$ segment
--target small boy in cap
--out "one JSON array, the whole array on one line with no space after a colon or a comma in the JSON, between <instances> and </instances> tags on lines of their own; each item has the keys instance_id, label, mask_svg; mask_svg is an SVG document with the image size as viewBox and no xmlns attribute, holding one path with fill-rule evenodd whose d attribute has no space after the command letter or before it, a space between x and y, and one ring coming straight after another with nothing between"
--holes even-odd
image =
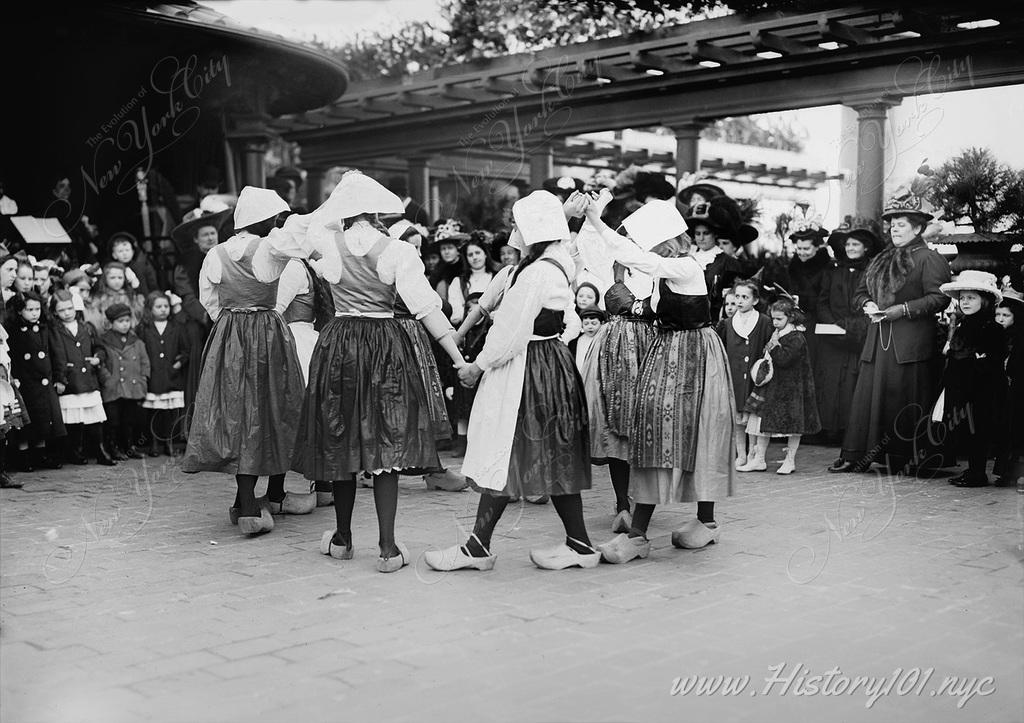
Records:
<instances>
[{"instance_id":1,"label":"small boy in cap","mask_svg":"<svg viewBox=\"0 0 1024 723\"><path fill-rule=\"evenodd\" d=\"M146 395L150 373L150 363L145 345L131 328L132 310L127 304L117 303L110 306L104 313L110 326L100 337L100 342L106 350L106 364L107 376L101 391L104 409L107 419L105 426L105 440L108 452L114 460L140 459L143 455L135 449L134 445L139 427L141 404Z\"/></svg>"},{"instance_id":2,"label":"small boy in cap","mask_svg":"<svg viewBox=\"0 0 1024 723\"><path fill-rule=\"evenodd\" d=\"M583 309L579 314L582 325L582 331L581 335L569 343L570 350L573 352L577 367L582 373L583 362L590 347L607 318L606 314L603 310L596 308Z\"/></svg>"}]
</instances>

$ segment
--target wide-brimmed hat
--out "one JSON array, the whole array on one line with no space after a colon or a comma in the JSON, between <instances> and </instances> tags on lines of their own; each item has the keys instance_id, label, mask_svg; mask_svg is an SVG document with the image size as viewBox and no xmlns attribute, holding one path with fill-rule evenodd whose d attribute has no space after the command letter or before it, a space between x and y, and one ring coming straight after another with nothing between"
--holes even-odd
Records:
<instances>
[{"instance_id":1,"label":"wide-brimmed hat","mask_svg":"<svg viewBox=\"0 0 1024 723\"><path fill-rule=\"evenodd\" d=\"M650 198L664 200L673 199L675 195L675 190L672 184L665 178L664 174L652 172L642 171L637 174L634 183L634 192L637 199L641 201Z\"/></svg>"},{"instance_id":2,"label":"wide-brimmed hat","mask_svg":"<svg viewBox=\"0 0 1024 723\"><path fill-rule=\"evenodd\" d=\"M525 248L539 242L561 240L568 241L571 237L561 198L547 191L537 190L515 202L512 209L513 217Z\"/></svg>"},{"instance_id":3,"label":"wide-brimmed hat","mask_svg":"<svg viewBox=\"0 0 1024 723\"><path fill-rule=\"evenodd\" d=\"M803 240L809 240L819 246L823 244L829 233L826 229L819 227L813 227L810 226L794 230L789 236L790 240L795 242Z\"/></svg>"},{"instance_id":4,"label":"wide-brimmed hat","mask_svg":"<svg viewBox=\"0 0 1024 723\"><path fill-rule=\"evenodd\" d=\"M223 242L233 229L233 205L236 200L233 196L218 194L204 197L201 201L199 207L189 214L192 216L171 230L171 237L180 251L194 243L195 235L199 228L206 226L212 226L216 228L219 242Z\"/></svg>"},{"instance_id":5,"label":"wide-brimmed hat","mask_svg":"<svg viewBox=\"0 0 1024 723\"><path fill-rule=\"evenodd\" d=\"M648 251L663 242L686 233L688 225L679 212L675 200L651 200L623 220L622 224L631 238L641 249Z\"/></svg>"},{"instance_id":6,"label":"wide-brimmed hat","mask_svg":"<svg viewBox=\"0 0 1024 723\"><path fill-rule=\"evenodd\" d=\"M878 235L868 228L853 228L851 229L838 229L832 232L828 239L828 244L832 249L837 259L846 259L845 243L850 238L860 241L865 247L865 257L869 258L879 252L883 245Z\"/></svg>"},{"instance_id":7,"label":"wide-brimmed hat","mask_svg":"<svg viewBox=\"0 0 1024 723\"><path fill-rule=\"evenodd\" d=\"M704 225L717 236L728 236L735 227L737 219L734 219L727 209L720 205L708 203L698 203L690 206L684 218L684 222L691 232L698 226Z\"/></svg>"},{"instance_id":8,"label":"wide-brimmed hat","mask_svg":"<svg viewBox=\"0 0 1024 723\"><path fill-rule=\"evenodd\" d=\"M963 271L952 281L941 285L940 290L948 296L959 299L960 292L970 290L992 295L997 303L1002 300L1003 295L999 288L994 274L982 271L968 269Z\"/></svg>"},{"instance_id":9,"label":"wide-brimmed hat","mask_svg":"<svg viewBox=\"0 0 1024 723\"><path fill-rule=\"evenodd\" d=\"M313 212L329 228L340 228L341 220L367 214L404 214L405 206L402 199L379 182L357 170L350 170L345 173L328 198L320 207Z\"/></svg>"},{"instance_id":10,"label":"wide-brimmed hat","mask_svg":"<svg viewBox=\"0 0 1024 723\"><path fill-rule=\"evenodd\" d=\"M922 225L926 225L935 219L934 208L928 200L921 196L910 193L905 193L888 199L882 214L882 219L889 219L902 216L919 219Z\"/></svg>"},{"instance_id":11,"label":"wide-brimmed hat","mask_svg":"<svg viewBox=\"0 0 1024 723\"><path fill-rule=\"evenodd\" d=\"M701 182L686 186L680 189L676 196L683 206L689 208L692 204L692 197L696 194L703 196L705 200L709 201L713 198L726 195L725 191L720 187L711 183Z\"/></svg>"}]
</instances>

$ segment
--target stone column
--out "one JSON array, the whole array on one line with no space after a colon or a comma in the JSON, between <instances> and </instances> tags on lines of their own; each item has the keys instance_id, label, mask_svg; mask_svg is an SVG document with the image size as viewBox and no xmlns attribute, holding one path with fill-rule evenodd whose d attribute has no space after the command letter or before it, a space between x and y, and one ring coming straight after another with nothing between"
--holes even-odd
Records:
<instances>
[{"instance_id":1,"label":"stone column","mask_svg":"<svg viewBox=\"0 0 1024 723\"><path fill-rule=\"evenodd\" d=\"M532 189L541 189L544 181L554 176L554 159L553 152L550 146L540 146L535 152L530 155L530 176L529 181Z\"/></svg>"},{"instance_id":2,"label":"stone column","mask_svg":"<svg viewBox=\"0 0 1024 723\"><path fill-rule=\"evenodd\" d=\"M323 200L323 184L325 173L325 169L321 167L309 167L306 169L305 188L305 204L307 209L311 212L320 206Z\"/></svg>"},{"instance_id":3,"label":"stone column","mask_svg":"<svg viewBox=\"0 0 1024 723\"><path fill-rule=\"evenodd\" d=\"M885 130L888 108L899 104L901 100L879 99L864 103L849 104L858 114L857 146L856 193L856 216L873 219L880 218L884 202L885 164L885 151L886 145Z\"/></svg>"},{"instance_id":4,"label":"stone column","mask_svg":"<svg viewBox=\"0 0 1024 723\"><path fill-rule=\"evenodd\" d=\"M670 128L674 131L676 139L676 173L677 179L681 178L686 174L698 172L700 166L699 147L700 133L707 124L702 122L693 121L672 124Z\"/></svg>"},{"instance_id":5,"label":"stone column","mask_svg":"<svg viewBox=\"0 0 1024 723\"><path fill-rule=\"evenodd\" d=\"M429 156L415 156L408 159L408 188L410 197L430 213L430 177Z\"/></svg>"}]
</instances>

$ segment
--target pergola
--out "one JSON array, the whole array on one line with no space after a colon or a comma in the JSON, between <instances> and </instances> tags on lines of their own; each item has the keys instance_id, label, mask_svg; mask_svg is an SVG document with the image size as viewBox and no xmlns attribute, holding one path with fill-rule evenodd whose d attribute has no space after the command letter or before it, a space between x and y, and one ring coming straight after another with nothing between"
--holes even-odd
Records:
<instances>
[{"instance_id":1,"label":"pergola","mask_svg":"<svg viewBox=\"0 0 1024 723\"><path fill-rule=\"evenodd\" d=\"M311 194L318 193L323 172L332 165L356 165L394 158L406 164L413 198L427 199L433 158L443 157L518 156L523 174L535 185L552 174L555 158L568 152L565 139L580 133L657 126L669 127L676 134L675 154L643 161L674 165L678 174L697 170L700 129L717 118L836 104L852 107L858 114L856 183L858 216L878 216L882 203L885 144L899 129L886 129L887 109L912 96L1024 82L1024 9L1001 8L993 2L943 3L911 12L856 6L797 14L736 15L668 27L650 32L430 70L407 77L352 84L341 100L313 111L279 117L270 124L290 140L300 142ZM791 175L791 169L723 167L719 170L770 180L773 175ZM813 181L820 172L799 168Z\"/></svg>"}]
</instances>

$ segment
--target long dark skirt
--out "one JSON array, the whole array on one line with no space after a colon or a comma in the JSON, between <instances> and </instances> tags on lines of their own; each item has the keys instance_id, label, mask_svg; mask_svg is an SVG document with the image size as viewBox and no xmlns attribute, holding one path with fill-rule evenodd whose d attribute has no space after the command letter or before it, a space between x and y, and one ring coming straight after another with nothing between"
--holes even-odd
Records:
<instances>
[{"instance_id":1,"label":"long dark skirt","mask_svg":"<svg viewBox=\"0 0 1024 723\"><path fill-rule=\"evenodd\" d=\"M181 464L184 472L217 471L233 474L264 475L283 474L289 469L303 395L302 375L292 336L281 316L273 311L235 312L224 310L215 324L204 350L203 365L186 452Z\"/></svg>"},{"instance_id":2,"label":"long dark skirt","mask_svg":"<svg viewBox=\"0 0 1024 723\"><path fill-rule=\"evenodd\" d=\"M876 462L887 464L894 471L900 471L904 466L939 467L949 466L951 460L938 449L942 441L942 430L934 428L930 421L931 413L938 395L933 361L897 363L894 347L885 351L877 340L873 362L861 362L851 405L851 411L842 449L842 458L848 461L865 463Z\"/></svg>"},{"instance_id":3,"label":"long dark skirt","mask_svg":"<svg viewBox=\"0 0 1024 723\"><path fill-rule=\"evenodd\" d=\"M445 403L444 391L439 371L438 361L431 346L430 339L421 323L413 317L395 317L412 342L428 402L428 410L434 427L435 439L446 440L451 438L452 430Z\"/></svg>"},{"instance_id":4,"label":"long dark skirt","mask_svg":"<svg viewBox=\"0 0 1024 723\"><path fill-rule=\"evenodd\" d=\"M815 383L822 432L830 436L842 434L846 430L851 410L851 405L860 367L860 351L847 349L843 343L824 338L818 340L817 350L818 354Z\"/></svg>"},{"instance_id":5,"label":"long dark skirt","mask_svg":"<svg viewBox=\"0 0 1024 723\"><path fill-rule=\"evenodd\" d=\"M346 479L359 472L399 471L411 468L434 468L437 463L434 426L416 352L408 335L397 320L353 317L338 317L322 330L312 356L308 383L302 405L296 445L291 467L309 479L331 480Z\"/></svg>"},{"instance_id":6,"label":"long dark skirt","mask_svg":"<svg viewBox=\"0 0 1024 723\"><path fill-rule=\"evenodd\" d=\"M511 454L506 487L501 492L475 487L480 493L519 497L523 496L575 494L591 488L591 468L587 405L582 382L571 353L559 339L531 341L528 347L525 375Z\"/></svg>"}]
</instances>

